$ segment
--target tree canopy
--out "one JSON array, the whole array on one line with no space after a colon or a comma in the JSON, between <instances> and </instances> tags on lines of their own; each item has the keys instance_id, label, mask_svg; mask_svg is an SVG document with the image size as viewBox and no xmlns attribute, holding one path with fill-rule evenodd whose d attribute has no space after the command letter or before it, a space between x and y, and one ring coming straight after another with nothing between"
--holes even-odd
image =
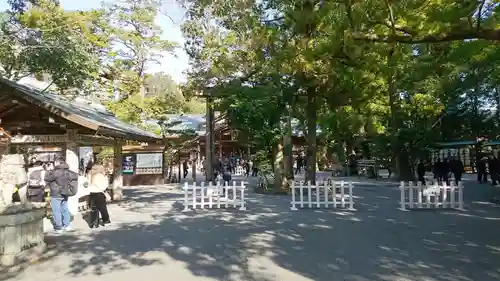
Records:
<instances>
[{"instance_id":1,"label":"tree canopy","mask_svg":"<svg viewBox=\"0 0 500 281\"><path fill-rule=\"evenodd\" d=\"M192 0L183 2L187 10L188 19L182 28L186 37L185 48L191 59L193 68L189 74L189 86L212 94L220 102L216 103L219 109L229 112L230 121L249 135L255 135L267 140L268 145L278 145L283 134L283 118L288 112L300 121L307 137L308 177L314 179L318 143L350 155L354 145L367 140L392 161L400 175L408 175L413 162L417 160L431 143L440 140L473 139L483 134L495 139L498 135L499 98L496 83L496 68L498 49L498 6L496 1L352 1L245 1L202 1Z\"/></svg>"},{"instance_id":2,"label":"tree canopy","mask_svg":"<svg viewBox=\"0 0 500 281\"><path fill-rule=\"evenodd\" d=\"M129 0L104 3L98 8L86 11L68 11L55 0L10 0L11 9L2 14L0 34L0 76L16 81L29 76L44 80L51 85L50 89L64 95L75 96L84 96L104 104L121 119L141 126L145 120L165 118L166 114L186 112L200 112L204 108L199 100L186 98L179 85L166 73L151 73L150 68L179 48L178 43L163 39L162 34L163 30L156 22L161 1L147 0Z\"/></svg>"}]
</instances>

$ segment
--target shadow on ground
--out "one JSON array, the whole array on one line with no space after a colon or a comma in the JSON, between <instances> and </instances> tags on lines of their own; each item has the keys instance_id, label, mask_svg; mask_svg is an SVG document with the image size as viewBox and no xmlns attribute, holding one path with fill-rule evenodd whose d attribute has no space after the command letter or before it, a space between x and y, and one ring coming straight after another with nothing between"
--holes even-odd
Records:
<instances>
[{"instance_id":1,"label":"shadow on ground","mask_svg":"<svg viewBox=\"0 0 500 281\"><path fill-rule=\"evenodd\" d=\"M178 205L182 198L179 190L147 190L133 189L127 190L127 201L112 207L115 217L121 212L127 216L149 215L133 223L116 217L114 227L57 237L47 237L51 253L66 257L62 266L53 261L45 261L40 264L47 273L58 274L68 280L73 277L113 276L117 272L125 272L140 267L147 267L149 272L161 272L175 280L218 280L268 281L273 280L343 280L362 281L387 280L477 281L500 280L500 246L499 233L500 208L487 204L469 203L473 210L463 213L454 211L402 212L397 210L398 189L396 185L383 186L358 184L355 189L357 198L356 213L327 210L300 210L294 213L288 209L289 197L249 194L249 211L225 210L200 210L182 213ZM148 279L160 277L141 276ZM475 185L467 188L483 188Z\"/></svg>"}]
</instances>

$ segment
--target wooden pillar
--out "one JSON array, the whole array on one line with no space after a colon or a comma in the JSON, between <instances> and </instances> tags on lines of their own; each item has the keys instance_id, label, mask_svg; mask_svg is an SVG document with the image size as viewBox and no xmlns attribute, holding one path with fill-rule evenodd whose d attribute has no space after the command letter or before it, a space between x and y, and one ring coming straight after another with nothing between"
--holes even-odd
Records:
<instances>
[{"instance_id":1,"label":"wooden pillar","mask_svg":"<svg viewBox=\"0 0 500 281\"><path fill-rule=\"evenodd\" d=\"M197 148L196 161L200 162L201 160L201 148L200 143L198 140Z\"/></svg>"},{"instance_id":2,"label":"wooden pillar","mask_svg":"<svg viewBox=\"0 0 500 281\"><path fill-rule=\"evenodd\" d=\"M182 178L181 175L182 177L181 172L182 167L181 158L180 151L179 149L178 160L178 182L180 183Z\"/></svg>"},{"instance_id":3,"label":"wooden pillar","mask_svg":"<svg viewBox=\"0 0 500 281\"><path fill-rule=\"evenodd\" d=\"M121 200L123 197L123 160L122 147L123 143L121 141L117 141L114 147L114 155L113 166L114 168L113 173L112 190L113 196L112 200Z\"/></svg>"},{"instance_id":4,"label":"wooden pillar","mask_svg":"<svg viewBox=\"0 0 500 281\"><path fill-rule=\"evenodd\" d=\"M192 162L191 168L192 172L192 178L195 183L196 181L196 172L197 162L196 164L197 159L196 159L193 161Z\"/></svg>"},{"instance_id":5,"label":"wooden pillar","mask_svg":"<svg viewBox=\"0 0 500 281\"><path fill-rule=\"evenodd\" d=\"M285 133L283 137L284 153L284 165L285 175L288 181L289 180L294 178L293 167L293 158L292 153L293 149L292 132L291 119L290 108L291 107L287 106L287 111L286 122L284 122L285 129Z\"/></svg>"},{"instance_id":6,"label":"wooden pillar","mask_svg":"<svg viewBox=\"0 0 500 281\"><path fill-rule=\"evenodd\" d=\"M69 165L69 170L78 173L79 171L79 148L75 141L76 139L77 131L69 129L66 134L65 155L65 162ZM71 214L74 215L78 214L78 203L80 195L78 194L81 192L77 192L77 194L68 198L68 208Z\"/></svg>"},{"instance_id":7,"label":"wooden pillar","mask_svg":"<svg viewBox=\"0 0 500 281\"><path fill-rule=\"evenodd\" d=\"M76 130L67 130L67 135L65 153L65 160L69 167L69 170L78 173L79 169L79 148L75 141L77 132Z\"/></svg>"},{"instance_id":8,"label":"wooden pillar","mask_svg":"<svg viewBox=\"0 0 500 281\"><path fill-rule=\"evenodd\" d=\"M211 105L211 99L207 97L206 106L207 104L206 123L206 132L205 151L206 155L205 156L206 165L205 169L206 177L206 181L213 181L213 174L214 154L213 149L214 151L214 138L213 134L214 130L213 121L213 109Z\"/></svg>"},{"instance_id":9,"label":"wooden pillar","mask_svg":"<svg viewBox=\"0 0 500 281\"><path fill-rule=\"evenodd\" d=\"M220 131L219 140L219 159L222 159L223 157L223 147L222 142L223 144L222 139L222 131Z\"/></svg>"}]
</instances>

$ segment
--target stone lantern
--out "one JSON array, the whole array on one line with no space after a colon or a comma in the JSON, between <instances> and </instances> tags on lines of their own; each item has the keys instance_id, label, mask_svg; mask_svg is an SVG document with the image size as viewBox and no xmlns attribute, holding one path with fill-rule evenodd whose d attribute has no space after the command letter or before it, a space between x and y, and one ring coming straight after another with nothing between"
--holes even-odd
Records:
<instances>
[{"instance_id":1,"label":"stone lantern","mask_svg":"<svg viewBox=\"0 0 500 281\"><path fill-rule=\"evenodd\" d=\"M45 215L45 208L44 204L32 204L27 202L27 176L23 154L12 154L10 155L2 155L0 161L0 263L0 267L9 267L27 262L39 253L43 252L45 248L44 239L43 219ZM12 197L17 186L21 200L21 203L12 203Z\"/></svg>"}]
</instances>

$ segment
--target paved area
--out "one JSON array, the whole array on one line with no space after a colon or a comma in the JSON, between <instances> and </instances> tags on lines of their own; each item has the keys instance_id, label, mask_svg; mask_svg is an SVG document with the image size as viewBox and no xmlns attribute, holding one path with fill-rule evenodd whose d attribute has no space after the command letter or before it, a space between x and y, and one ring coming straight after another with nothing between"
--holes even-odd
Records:
<instances>
[{"instance_id":1,"label":"paved area","mask_svg":"<svg viewBox=\"0 0 500 281\"><path fill-rule=\"evenodd\" d=\"M396 184L355 179L356 212L351 213L331 210L300 210L294 213L288 209L290 199L285 196L260 195L249 192L248 211L226 210L199 210L181 214L181 192L175 186L128 188L125 193L126 201L110 206L113 225L91 231L80 217L76 218L75 226L78 230L74 233L56 237L47 235L50 250L46 258L12 279L18 281L45 280L84 281L174 280L185 281L214 280L297 281L313 280L337 281L479 281L500 280L500 208L486 203L489 187L466 182L465 196L468 212L444 211L424 211L402 212L397 210L399 194Z\"/></svg>"}]
</instances>

